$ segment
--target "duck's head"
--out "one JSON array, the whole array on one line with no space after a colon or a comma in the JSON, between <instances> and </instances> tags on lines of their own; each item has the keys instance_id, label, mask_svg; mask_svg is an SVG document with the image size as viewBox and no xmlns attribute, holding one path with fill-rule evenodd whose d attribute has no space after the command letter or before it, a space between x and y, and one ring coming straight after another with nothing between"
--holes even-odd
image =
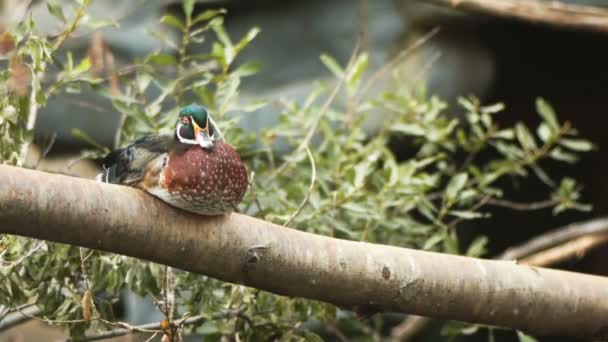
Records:
<instances>
[{"instance_id":1,"label":"duck's head","mask_svg":"<svg viewBox=\"0 0 608 342\"><path fill-rule=\"evenodd\" d=\"M206 149L212 149L216 130L210 118L207 108L201 105L191 104L181 109L179 113L179 117L176 128L175 135L180 142L186 144L197 144Z\"/></svg>"}]
</instances>

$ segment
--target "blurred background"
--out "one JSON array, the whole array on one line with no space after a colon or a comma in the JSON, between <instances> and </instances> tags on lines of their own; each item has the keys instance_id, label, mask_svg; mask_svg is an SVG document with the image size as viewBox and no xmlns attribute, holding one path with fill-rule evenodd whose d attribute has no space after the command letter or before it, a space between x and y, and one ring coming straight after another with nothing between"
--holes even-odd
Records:
<instances>
[{"instance_id":1,"label":"blurred background","mask_svg":"<svg viewBox=\"0 0 608 342\"><path fill-rule=\"evenodd\" d=\"M302 102L312 90L314 80L334 80L319 59L320 54L327 53L343 64L347 62L359 35L363 49L370 52L371 69L379 68L414 41L436 27L440 27L440 32L426 42L406 63L403 82L426 83L429 93L437 94L453 105L458 96L474 94L487 103L501 101L505 103L507 115L500 116L506 122L524 121L529 123L539 121L534 112L534 99L541 95L555 107L561 119L572 121L582 135L595 143L600 149L586 156L579 164L553 172L575 175L582 184L592 185L584 189L584 199L595 207L592 213L575 213L553 216L550 210L513 216L512 211L496 211L493 229L484 231L490 236L489 256L498 254L506 248L546 231L572 222L605 215L608 211L608 184L602 177L608 173L608 164L604 151L608 145L606 132L607 84L608 34L596 33L538 25L486 15L469 13L414 0L354 1L291 0L234 1L197 1L196 11L220 7L227 9L226 26L230 36L242 36L254 25L263 31L239 58L261 62L262 71L241 84L241 96L246 99L265 98L271 103L240 122L245 129L255 131L279 119L271 104L284 96ZM56 143L38 168L60 172L84 145L70 133L73 128L81 129L104 146L112 146L120 116L109 101L83 89L82 93L57 96L38 114L36 142L29 156L34 163L49 136L56 136ZM168 11L180 16L182 12L180 0L93 1L90 11L116 20L121 27L101 29L97 34L76 35L64 48L84 57L95 40L101 38L111 52L117 69L160 47L158 41L147 32L162 30L180 40L179 33L160 26L159 18ZM56 19L49 14L44 3L34 1L28 9L27 1L2 0L3 20L31 9L41 33L53 34L57 27ZM124 299L116 308L123 318L135 324L157 321L162 318L150 301L125 293ZM600 247L556 267L598 274L608 275L608 248ZM42 341L60 340L63 335L36 322L31 322L1 334L0 341ZM80 161L69 171L84 177L93 177L100 167L92 161ZM513 184L521 201L534 200L538 188L524 182ZM438 324L432 324L413 339L431 341L439 339ZM567 4L582 4L608 8L606 0L561 0ZM402 159L408 158L410 151L395 140L390 146ZM374 121L380 118L369 120L369 135L374 133ZM454 115L460 114L456 105L448 110ZM460 340L486 340L481 337L465 337ZM137 337L122 337L121 341L138 340ZM207 49L204 43L197 46L201 53ZM404 316L394 316L395 326ZM500 340L509 341L515 338L504 335ZM475 228L471 227L469 233L475 235Z\"/></svg>"}]
</instances>

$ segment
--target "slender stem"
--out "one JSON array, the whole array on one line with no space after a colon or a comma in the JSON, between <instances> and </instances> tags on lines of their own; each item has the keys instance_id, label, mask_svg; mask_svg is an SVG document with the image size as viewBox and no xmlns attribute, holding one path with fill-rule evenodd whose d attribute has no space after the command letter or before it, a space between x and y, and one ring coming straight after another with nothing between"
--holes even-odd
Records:
<instances>
[{"instance_id":1,"label":"slender stem","mask_svg":"<svg viewBox=\"0 0 608 342\"><path fill-rule=\"evenodd\" d=\"M288 227L299 214L307 203L314 188L316 180L316 168L314 158L309 148L307 147L305 148L309 158L311 166L311 179L309 187L307 193L295 212L292 215L285 223L284 226Z\"/></svg>"},{"instance_id":2,"label":"slender stem","mask_svg":"<svg viewBox=\"0 0 608 342\"><path fill-rule=\"evenodd\" d=\"M31 87L29 99L29 104L26 124L25 131L30 133L34 129L36 124L38 111L37 98L37 93L38 89L37 84L37 80L40 75L42 75L42 72L36 72L33 70L31 70ZM20 156L19 160L20 160L21 165L25 164L27 157L30 143L25 141L21 147ZM41 63L43 71L45 68L45 62Z\"/></svg>"},{"instance_id":3,"label":"slender stem","mask_svg":"<svg viewBox=\"0 0 608 342\"><path fill-rule=\"evenodd\" d=\"M154 323L149 323L136 326L132 326L129 328L124 328L116 329L98 334L71 339L68 339L67 342L83 342L103 340L115 337L127 335L139 332L152 333L154 336L162 332L161 324L159 321ZM198 325L210 320L216 320L230 318L238 316L243 310L243 308L219 312L214 314L210 317L205 315L199 315L179 320L175 323L181 326L190 325Z\"/></svg>"}]
</instances>

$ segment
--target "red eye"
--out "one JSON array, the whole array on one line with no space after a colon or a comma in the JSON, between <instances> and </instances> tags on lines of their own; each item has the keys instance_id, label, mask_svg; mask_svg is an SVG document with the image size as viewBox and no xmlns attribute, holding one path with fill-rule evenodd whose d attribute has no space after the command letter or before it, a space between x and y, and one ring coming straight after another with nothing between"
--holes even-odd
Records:
<instances>
[{"instance_id":1,"label":"red eye","mask_svg":"<svg viewBox=\"0 0 608 342\"><path fill-rule=\"evenodd\" d=\"M188 117L184 117L183 116L182 121L184 124L189 124L189 120Z\"/></svg>"}]
</instances>

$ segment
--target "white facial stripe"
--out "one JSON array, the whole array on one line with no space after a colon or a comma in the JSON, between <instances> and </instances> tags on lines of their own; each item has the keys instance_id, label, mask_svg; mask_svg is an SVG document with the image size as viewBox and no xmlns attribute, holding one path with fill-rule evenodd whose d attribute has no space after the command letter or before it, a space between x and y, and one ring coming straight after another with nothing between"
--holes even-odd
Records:
<instances>
[{"instance_id":1,"label":"white facial stripe","mask_svg":"<svg viewBox=\"0 0 608 342\"><path fill-rule=\"evenodd\" d=\"M176 128L176 135L177 135L180 142L187 144L191 144L195 145L199 143L197 141L193 139L189 139L185 138L180 135L180 129L182 125L182 123L180 122L178 122Z\"/></svg>"}]
</instances>

